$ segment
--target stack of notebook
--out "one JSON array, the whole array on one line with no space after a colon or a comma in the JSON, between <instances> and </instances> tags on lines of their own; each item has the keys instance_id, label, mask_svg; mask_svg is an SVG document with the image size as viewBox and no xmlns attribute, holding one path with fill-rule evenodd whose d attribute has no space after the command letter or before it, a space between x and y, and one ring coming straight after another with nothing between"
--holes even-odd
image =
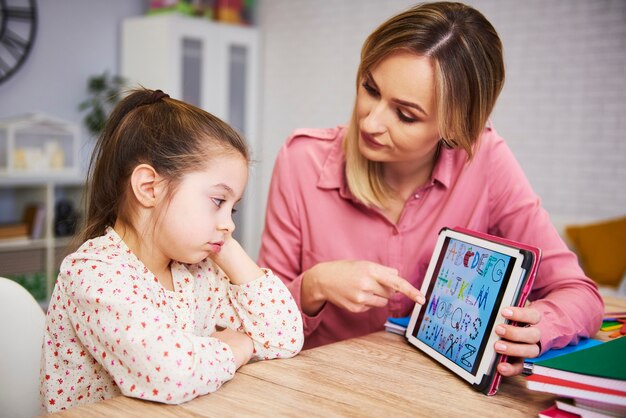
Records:
<instances>
[{"instance_id":1,"label":"stack of notebook","mask_svg":"<svg viewBox=\"0 0 626 418\"><path fill-rule=\"evenodd\" d=\"M401 335L405 335L406 329L408 327L410 316L405 316L407 317L403 317L397 318L389 317L384 325L386 330L386 331Z\"/></svg>"},{"instance_id":2,"label":"stack of notebook","mask_svg":"<svg viewBox=\"0 0 626 418\"><path fill-rule=\"evenodd\" d=\"M525 362L526 382L529 389L551 393L562 396L550 410L555 409L572 413L582 416L626 416L626 338L617 338L604 343L594 340L586 340L577 346L564 348L565 353L557 353L561 350L553 350L547 353L547 358L530 359ZM549 416L547 410L542 412Z\"/></svg>"}]
</instances>

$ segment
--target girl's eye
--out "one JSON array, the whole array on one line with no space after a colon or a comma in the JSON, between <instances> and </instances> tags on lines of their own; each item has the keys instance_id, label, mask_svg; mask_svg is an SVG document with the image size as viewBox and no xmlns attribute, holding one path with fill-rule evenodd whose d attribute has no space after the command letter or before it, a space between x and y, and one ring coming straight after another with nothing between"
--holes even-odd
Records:
<instances>
[{"instance_id":1,"label":"girl's eye","mask_svg":"<svg viewBox=\"0 0 626 418\"><path fill-rule=\"evenodd\" d=\"M233 207L231 211L232 214L234 214L238 212L238 209L234 207Z\"/></svg>"},{"instance_id":2,"label":"girl's eye","mask_svg":"<svg viewBox=\"0 0 626 418\"><path fill-rule=\"evenodd\" d=\"M213 202L218 208L221 207L222 203L226 202L225 201L224 199L215 198L211 198L211 199Z\"/></svg>"},{"instance_id":3,"label":"girl's eye","mask_svg":"<svg viewBox=\"0 0 626 418\"><path fill-rule=\"evenodd\" d=\"M368 94L374 97L378 97L379 93L378 92L368 81L364 81L362 84L363 88L367 91Z\"/></svg>"},{"instance_id":4,"label":"girl's eye","mask_svg":"<svg viewBox=\"0 0 626 418\"><path fill-rule=\"evenodd\" d=\"M398 118L403 122L408 123L412 123L417 121L417 118L412 117L405 114L400 110L398 108L397 112Z\"/></svg>"}]
</instances>

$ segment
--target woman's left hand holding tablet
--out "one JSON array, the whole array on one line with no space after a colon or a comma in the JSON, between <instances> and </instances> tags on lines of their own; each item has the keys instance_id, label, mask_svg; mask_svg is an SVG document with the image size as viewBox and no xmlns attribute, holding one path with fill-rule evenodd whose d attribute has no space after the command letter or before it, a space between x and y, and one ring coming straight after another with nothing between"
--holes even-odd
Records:
<instances>
[{"instance_id":1,"label":"woman's left hand holding tablet","mask_svg":"<svg viewBox=\"0 0 626 418\"><path fill-rule=\"evenodd\" d=\"M538 324L541 320L541 314L531 306L525 307L508 307L503 309L501 313L507 320L517 322L519 325L505 324L499 324L495 330L496 334L502 338L495 343L495 349L498 353L508 355L509 357L508 361L503 363L498 364L498 372L504 376L512 376L522 373L523 369L523 359L537 357L540 353L540 346L541 332L539 328L534 326Z\"/></svg>"},{"instance_id":2,"label":"woman's left hand holding tablet","mask_svg":"<svg viewBox=\"0 0 626 418\"><path fill-rule=\"evenodd\" d=\"M302 309L305 314L313 316L319 312L327 301L341 308L351 312L364 312L374 307L383 307L396 292L402 293L412 300L423 304L425 300L423 294L405 279L399 276L397 270L380 264L368 261L339 260L320 263L305 272L302 283L301 296Z\"/></svg>"}]
</instances>

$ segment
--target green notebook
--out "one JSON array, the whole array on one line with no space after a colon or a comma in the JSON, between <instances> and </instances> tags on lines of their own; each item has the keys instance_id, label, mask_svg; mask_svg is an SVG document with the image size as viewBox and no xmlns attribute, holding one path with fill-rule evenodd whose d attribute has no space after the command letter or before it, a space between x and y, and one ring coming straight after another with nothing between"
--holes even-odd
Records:
<instances>
[{"instance_id":1,"label":"green notebook","mask_svg":"<svg viewBox=\"0 0 626 418\"><path fill-rule=\"evenodd\" d=\"M626 380L626 337L621 337L593 347L537 362L534 364L554 369L593 376L621 380Z\"/></svg>"}]
</instances>

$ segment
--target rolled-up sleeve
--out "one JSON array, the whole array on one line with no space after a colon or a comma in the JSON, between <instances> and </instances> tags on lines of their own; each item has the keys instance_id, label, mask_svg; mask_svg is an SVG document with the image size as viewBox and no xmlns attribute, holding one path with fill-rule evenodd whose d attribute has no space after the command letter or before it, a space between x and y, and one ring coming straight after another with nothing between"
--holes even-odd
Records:
<instances>
[{"instance_id":1,"label":"rolled-up sleeve","mask_svg":"<svg viewBox=\"0 0 626 418\"><path fill-rule=\"evenodd\" d=\"M529 298L531 305L542 314L542 319L537 326L541 331L541 347L542 351L577 343L581 337L591 337L599 330L604 312L604 305L595 283L585 275L574 253L568 249L551 222L549 215L541 206L539 197L534 193L524 173L505 142L500 139L493 145L489 159L494 165L491 170L499 176L491 176L490 191L490 233L502 236L538 247L542 250L542 258L534 285Z\"/></svg>"}]
</instances>

